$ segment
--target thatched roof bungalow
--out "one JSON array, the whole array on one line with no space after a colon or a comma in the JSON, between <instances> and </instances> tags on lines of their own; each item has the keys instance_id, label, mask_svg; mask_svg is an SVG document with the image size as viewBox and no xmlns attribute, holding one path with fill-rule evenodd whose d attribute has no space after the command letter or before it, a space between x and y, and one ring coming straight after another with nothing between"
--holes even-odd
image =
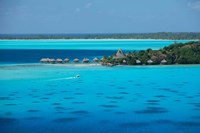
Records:
<instances>
[{"instance_id":1,"label":"thatched roof bungalow","mask_svg":"<svg viewBox=\"0 0 200 133\"><path fill-rule=\"evenodd\" d=\"M54 64L55 64L56 60L54 59L49 59L49 63Z\"/></svg>"},{"instance_id":2,"label":"thatched roof bungalow","mask_svg":"<svg viewBox=\"0 0 200 133\"><path fill-rule=\"evenodd\" d=\"M127 64L127 62L124 58L123 63L123 64Z\"/></svg>"},{"instance_id":3,"label":"thatched roof bungalow","mask_svg":"<svg viewBox=\"0 0 200 133\"><path fill-rule=\"evenodd\" d=\"M79 59L77 58L76 57L73 61L77 63L78 61L79 63Z\"/></svg>"},{"instance_id":4,"label":"thatched roof bungalow","mask_svg":"<svg viewBox=\"0 0 200 133\"><path fill-rule=\"evenodd\" d=\"M39 61L42 63L48 63L49 62L49 58L43 58Z\"/></svg>"},{"instance_id":5,"label":"thatched roof bungalow","mask_svg":"<svg viewBox=\"0 0 200 133\"><path fill-rule=\"evenodd\" d=\"M108 64L106 65L111 67L115 65L111 63L106 63Z\"/></svg>"},{"instance_id":6,"label":"thatched roof bungalow","mask_svg":"<svg viewBox=\"0 0 200 133\"><path fill-rule=\"evenodd\" d=\"M161 62L161 64L166 64L167 62L164 58Z\"/></svg>"},{"instance_id":7,"label":"thatched roof bungalow","mask_svg":"<svg viewBox=\"0 0 200 133\"><path fill-rule=\"evenodd\" d=\"M151 59L147 61L148 64L152 64L153 62Z\"/></svg>"},{"instance_id":8,"label":"thatched roof bungalow","mask_svg":"<svg viewBox=\"0 0 200 133\"><path fill-rule=\"evenodd\" d=\"M64 63L62 62L64 61L60 58L56 59L56 62L60 64Z\"/></svg>"},{"instance_id":9,"label":"thatched roof bungalow","mask_svg":"<svg viewBox=\"0 0 200 133\"><path fill-rule=\"evenodd\" d=\"M68 63L70 60L71 59L65 58L64 61L64 63Z\"/></svg>"},{"instance_id":10,"label":"thatched roof bungalow","mask_svg":"<svg viewBox=\"0 0 200 133\"><path fill-rule=\"evenodd\" d=\"M123 52L122 49L119 49L115 55L112 57L115 59L122 59L126 58L126 56Z\"/></svg>"},{"instance_id":11,"label":"thatched roof bungalow","mask_svg":"<svg viewBox=\"0 0 200 133\"><path fill-rule=\"evenodd\" d=\"M99 62L99 60L96 56L93 60L95 62Z\"/></svg>"},{"instance_id":12,"label":"thatched roof bungalow","mask_svg":"<svg viewBox=\"0 0 200 133\"><path fill-rule=\"evenodd\" d=\"M141 61L140 60L136 60L136 64L141 64Z\"/></svg>"},{"instance_id":13,"label":"thatched roof bungalow","mask_svg":"<svg viewBox=\"0 0 200 133\"><path fill-rule=\"evenodd\" d=\"M82 62L84 63L88 63L89 61L89 59L88 58L84 58Z\"/></svg>"}]
</instances>

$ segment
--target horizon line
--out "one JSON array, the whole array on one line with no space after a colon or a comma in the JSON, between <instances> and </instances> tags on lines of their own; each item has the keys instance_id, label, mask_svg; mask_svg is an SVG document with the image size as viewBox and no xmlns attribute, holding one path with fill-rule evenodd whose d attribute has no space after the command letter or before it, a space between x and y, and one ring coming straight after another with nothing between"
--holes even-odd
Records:
<instances>
[{"instance_id":1,"label":"horizon line","mask_svg":"<svg viewBox=\"0 0 200 133\"><path fill-rule=\"evenodd\" d=\"M94 35L98 35L111 34L149 34L164 33L200 33L200 32L134 32L120 33L115 32L111 33L0 33L0 35L92 35L90 34Z\"/></svg>"}]
</instances>

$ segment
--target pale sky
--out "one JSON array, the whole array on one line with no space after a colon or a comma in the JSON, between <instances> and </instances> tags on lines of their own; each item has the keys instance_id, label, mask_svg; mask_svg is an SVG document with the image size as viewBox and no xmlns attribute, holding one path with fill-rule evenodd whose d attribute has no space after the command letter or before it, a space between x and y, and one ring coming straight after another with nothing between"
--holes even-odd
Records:
<instances>
[{"instance_id":1,"label":"pale sky","mask_svg":"<svg viewBox=\"0 0 200 133\"><path fill-rule=\"evenodd\" d=\"M68 33L66 34L75 33L124 33L169 32L200 32L200 0L0 0L0 34L15 34L22 33L20 34L41 33Z\"/></svg>"}]
</instances>

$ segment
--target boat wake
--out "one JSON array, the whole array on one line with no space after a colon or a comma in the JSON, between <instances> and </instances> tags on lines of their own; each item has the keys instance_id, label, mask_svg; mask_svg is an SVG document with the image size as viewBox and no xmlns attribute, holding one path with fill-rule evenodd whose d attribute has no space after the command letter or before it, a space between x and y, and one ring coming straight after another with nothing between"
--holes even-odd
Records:
<instances>
[{"instance_id":1,"label":"boat wake","mask_svg":"<svg viewBox=\"0 0 200 133\"><path fill-rule=\"evenodd\" d=\"M77 76L64 78L51 79L50 80L50 81L61 80L72 80L73 79L80 78L80 75L75 75Z\"/></svg>"},{"instance_id":2,"label":"boat wake","mask_svg":"<svg viewBox=\"0 0 200 133\"><path fill-rule=\"evenodd\" d=\"M49 81L62 80L69 80L76 79L76 77L70 77L66 78L63 78L51 79Z\"/></svg>"}]
</instances>

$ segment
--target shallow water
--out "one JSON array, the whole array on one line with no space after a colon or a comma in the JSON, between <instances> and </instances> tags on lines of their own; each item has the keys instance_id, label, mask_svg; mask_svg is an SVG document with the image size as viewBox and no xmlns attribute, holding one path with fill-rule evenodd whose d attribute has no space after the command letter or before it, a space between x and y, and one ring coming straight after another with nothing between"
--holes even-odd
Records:
<instances>
[{"instance_id":1,"label":"shallow water","mask_svg":"<svg viewBox=\"0 0 200 133\"><path fill-rule=\"evenodd\" d=\"M200 66L146 66L125 67L121 66L117 67L87 66L83 67L77 66L66 66L44 65L35 64L37 65L13 65L9 66L1 65L0 68L0 132L5 133L45 133L43 132L53 133L57 132L64 133L68 132L85 133L100 133L104 132L123 133L127 132L142 133L170 133L199 133L200 129L200 90L199 86L200 72ZM71 78L80 73L81 78Z\"/></svg>"},{"instance_id":2,"label":"shallow water","mask_svg":"<svg viewBox=\"0 0 200 133\"><path fill-rule=\"evenodd\" d=\"M155 49L159 49L174 43L177 42L177 43L182 42L182 43L192 41L192 40L145 40L128 40L124 39L120 40L121 39L111 40L100 40L96 39L98 40L0 40L0 49L53 49L53 50L57 49L64 50L62 49L69 50L117 50L120 48L122 48L124 50L145 50L149 48Z\"/></svg>"}]
</instances>

